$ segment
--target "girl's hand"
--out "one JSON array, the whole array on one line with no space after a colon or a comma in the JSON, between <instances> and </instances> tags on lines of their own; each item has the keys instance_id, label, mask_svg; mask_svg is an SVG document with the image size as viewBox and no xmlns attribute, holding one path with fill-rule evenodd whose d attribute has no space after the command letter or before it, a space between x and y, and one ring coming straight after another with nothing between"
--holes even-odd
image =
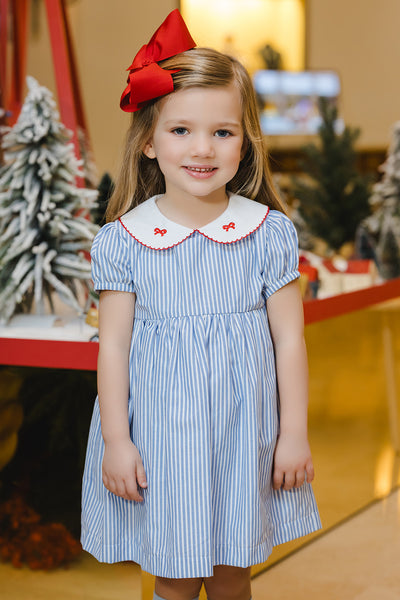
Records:
<instances>
[{"instance_id":1,"label":"girl's hand","mask_svg":"<svg viewBox=\"0 0 400 600\"><path fill-rule=\"evenodd\" d=\"M298 436L285 434L281 434L278 438L274 456L273 485L273 489L280 489L289 490L294 487L298 488L306 481L311 482L314 477L314 471L310 448L308 441L304 436Z\"/></svg>"},{"instance_id":2,"label":"girl's hand","mask_svg":"<svg viewBox=\"0 0 400 600\"><path fill-rule=\"evenodd\" d=\"M140 455L135 445L128 439L126 440L109 442L105 443L105 448L102 466L102 472L103 482L106 488L116 495L128 500L133 500L141 503L143 499L138 489L138 485L143 488L147 487L146 475Z\"/></svg>"}]
</instances>

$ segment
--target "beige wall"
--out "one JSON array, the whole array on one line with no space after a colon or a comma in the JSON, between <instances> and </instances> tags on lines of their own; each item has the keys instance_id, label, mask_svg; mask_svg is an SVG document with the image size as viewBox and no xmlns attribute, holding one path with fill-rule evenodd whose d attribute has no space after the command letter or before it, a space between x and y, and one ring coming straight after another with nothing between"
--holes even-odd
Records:
<instances>
[{"instance_id":1,"label":"beige wall","mask_svg":"<svg viewBox=\"0 0 400 600\"><path fill-rule=\"evenodd\" d=\"M387 146L392 123L400 119L400 38L398 33L400 20L400 0L307 0L307 62L309 68L334 68L340 73L342 84L341 110L347 123L362 128L360 146L375 147ZM180 4L177 0L79 0L68 4L68 9L74 38L84 102L95 159L100 174L107 170L115 175L125 130L129 122L129 115L122 112L118 107L120 95L125 86L126 70L139 47L146 42L168 12ZM54 81L43 2L40 7L39 32L31 41L28 58L28 73L36 77L40 83L54 90Z\"/></svg>"},{"instance_id":2,"label":"beige wall","mask_svg":"<svg viewBox=\"0 0 400 600\"><path fill-rule=\"evenodd\" d=\"M390 126L400 118L400 0L308 0L308 37L307 60L309 68L334 68L340 73L342 87L341 109L346 123L361 127L362 133L358 146L369 147L386 146L390 138Z\"/></svg>"}]
</instances>

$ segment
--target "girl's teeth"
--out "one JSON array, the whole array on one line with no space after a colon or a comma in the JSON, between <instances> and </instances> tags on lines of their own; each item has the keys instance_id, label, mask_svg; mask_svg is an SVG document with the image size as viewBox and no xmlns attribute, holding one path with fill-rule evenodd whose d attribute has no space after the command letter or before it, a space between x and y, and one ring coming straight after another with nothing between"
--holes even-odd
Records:
<instances>
[{"instance_id":1,"label":"girl's teeth","mask_svg":"<svg viewBox=\"0 0 400 600\"><path fill-rule=\"evenodd\" d=\"M198 172L210 172L214 169L212 168L200 168L188 167L189 169L190 170Z\"/></svg>"}]
</instances>

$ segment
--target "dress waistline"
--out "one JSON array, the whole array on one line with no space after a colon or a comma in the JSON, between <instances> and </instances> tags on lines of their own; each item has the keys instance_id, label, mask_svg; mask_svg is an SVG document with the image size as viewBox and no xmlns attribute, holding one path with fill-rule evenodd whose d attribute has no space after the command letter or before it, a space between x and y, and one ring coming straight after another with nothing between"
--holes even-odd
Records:
<instances>
[{"instance_id":1,"label":"dress waistline","mask_svg":"<svg viewBox=\"0 0 400 600\"><path fill-rule=\"evenodd\" d=\"M224 312L218 313L202 313L196 314L174 315L169 315L161 316L157 318L144 316L145 315L141 316L135 313L134 320L137 321L144 321L146 322L151 321L155 322L157 321L174 320L192 318L198 318L219 317L249 314L255 312L266 312L266 308L264 304L263 306L251 308L245 311Z\"/></svg>"}]
</instances>

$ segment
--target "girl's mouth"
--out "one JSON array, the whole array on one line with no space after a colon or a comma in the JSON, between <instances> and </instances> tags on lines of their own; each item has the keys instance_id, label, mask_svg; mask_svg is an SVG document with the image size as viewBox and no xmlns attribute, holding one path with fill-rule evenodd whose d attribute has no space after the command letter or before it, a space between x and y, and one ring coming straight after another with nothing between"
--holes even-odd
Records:
<instances>
[{"instance_id":1,"label":"girl's mouth","mask_svg":"<svg viewBox=\"0 0 400 600\"><path fill-rule=\"evenodd\" d=\"M214 167L193 167L187 166L186 168L190 170L196 171L199 172L206 172L214 170Z\"/></svg>"},{"instance_id":2,"label":"girl's mouth","mask_svg":"<svg viewBox=\"0 0 400 600\"><path fill-rule=\"evenodd\" d=\"M212 175L217 169L214 167L200 167L184 166L184 169L192 176L198 178L206 178Z\"/></svg>"}]
</instances>

